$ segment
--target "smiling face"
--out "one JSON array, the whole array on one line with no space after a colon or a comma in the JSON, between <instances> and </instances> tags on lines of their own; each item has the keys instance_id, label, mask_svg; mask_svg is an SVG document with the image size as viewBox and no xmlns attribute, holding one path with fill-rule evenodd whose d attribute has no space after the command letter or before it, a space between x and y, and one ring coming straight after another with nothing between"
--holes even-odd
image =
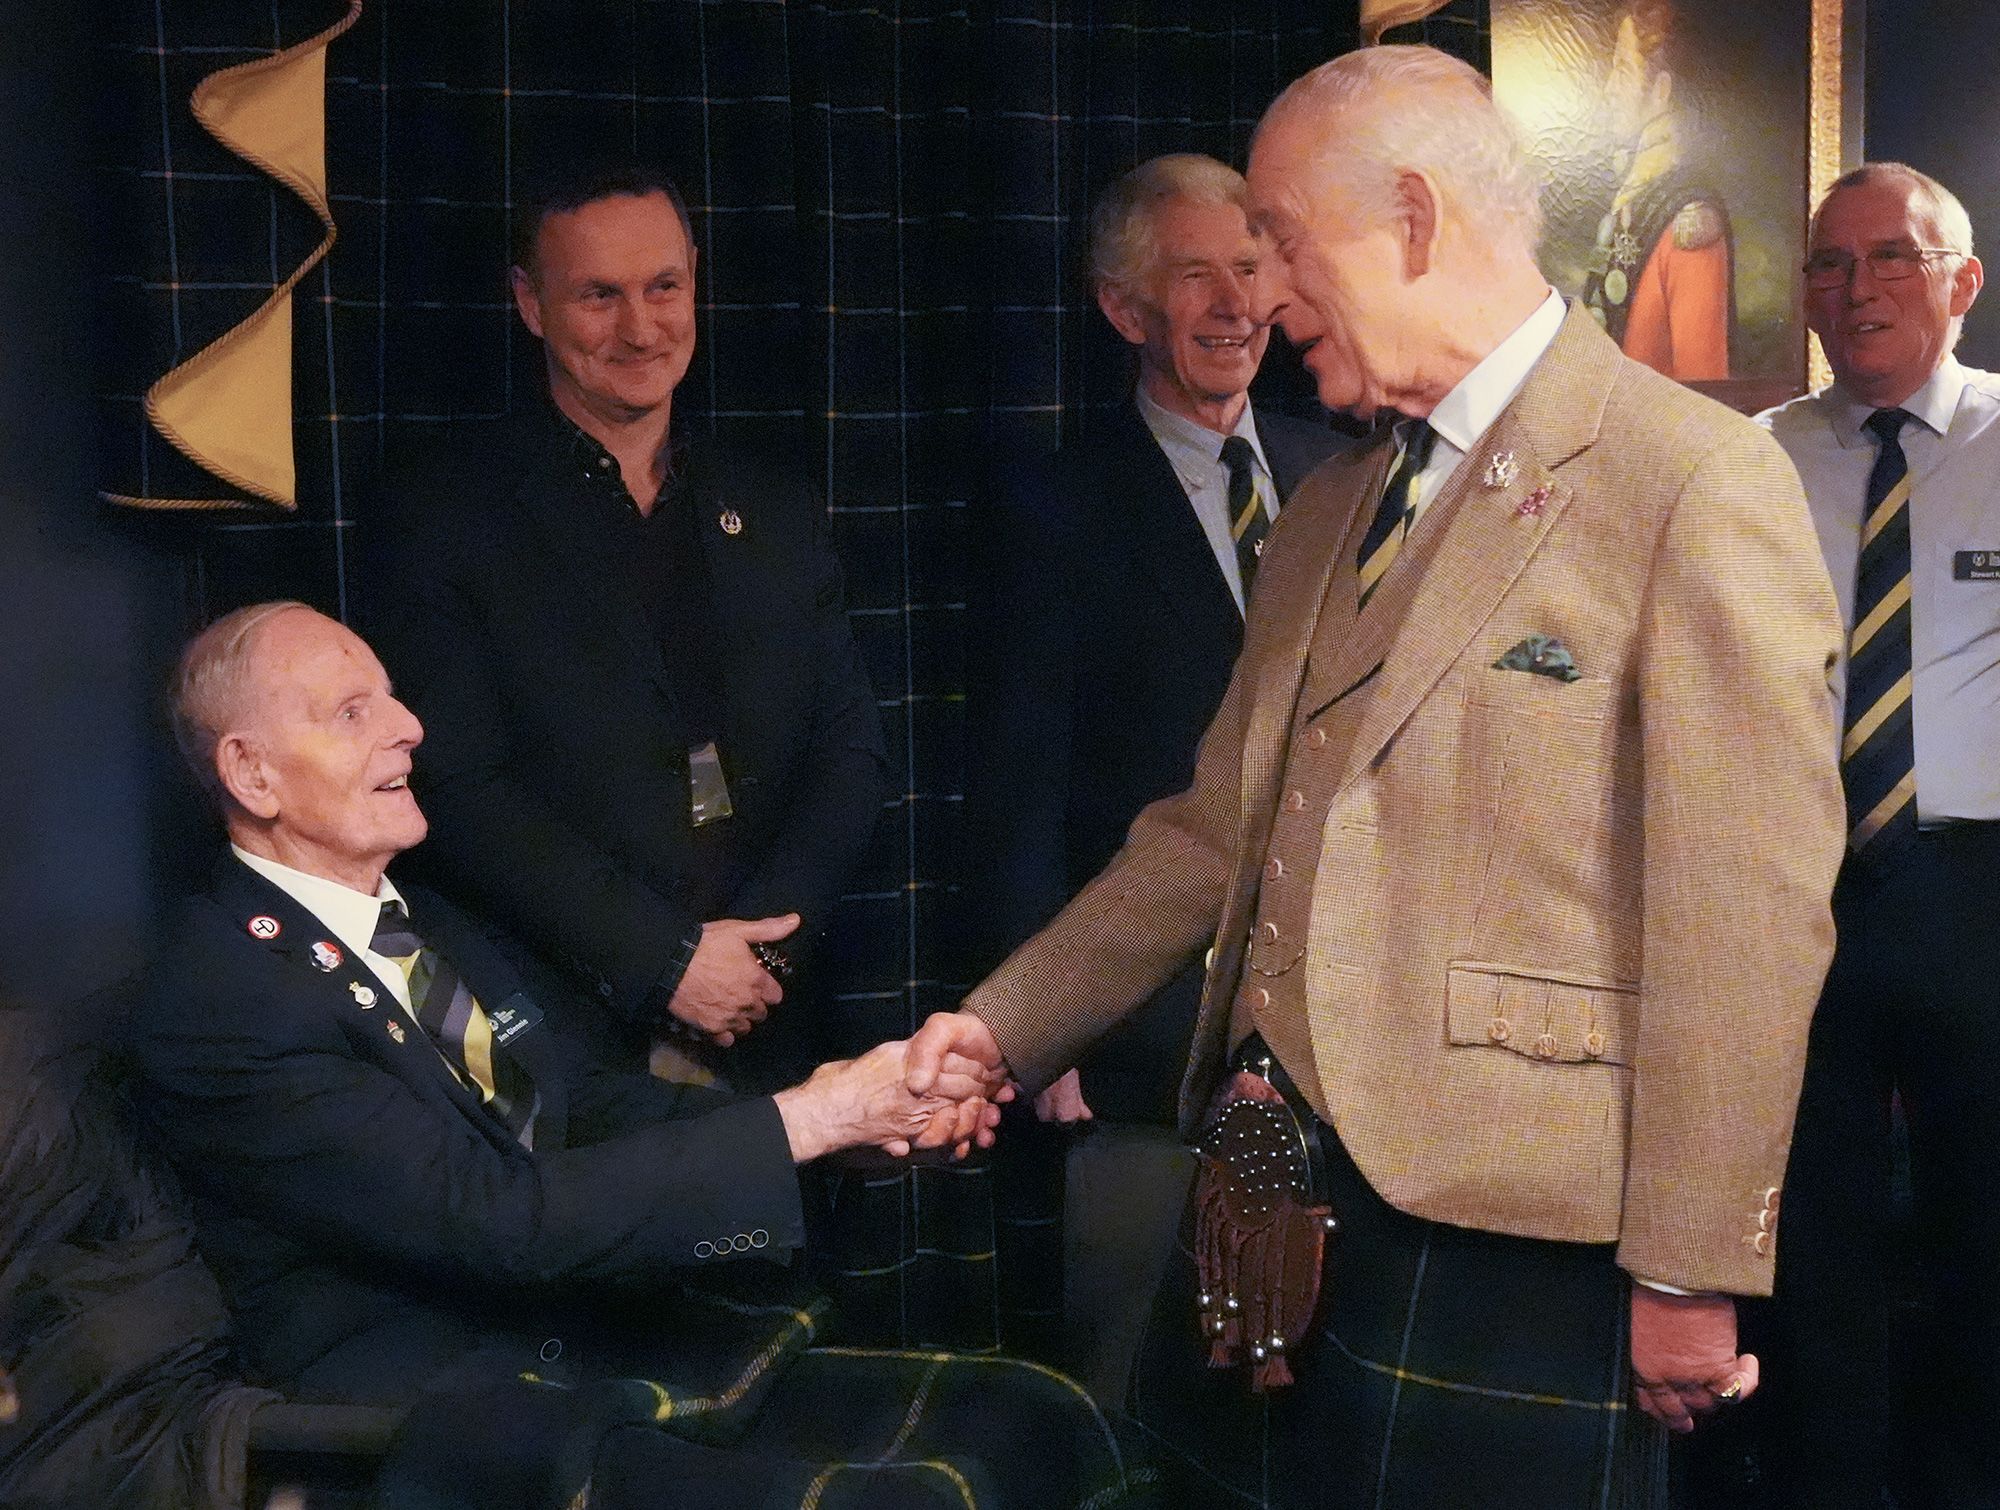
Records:
<instances>
[{"instance_id":1,"label":"smiling face","mask_svg":"<svg viewBox=\"0 0 2000 1510\"><path fill-rule=\"evenodd\" d=\"M1272 312L1315 379L1322 404L1367 419L1412 392L1419 370L1417 308L1405 277L1404 248L1390 220L1359 214L1345 193L1314 163L1314 142L1295 124L1283 121L1258 136L1247 174L1255 218L1272 242L1277 265L1268 294L1276 307Z\"/></svg>"},{"instance_id":2,"label":"smiling face","mask_svg":"<svg viewBox=\"0 0 2000 1510\"><path fill-rule=\"evenodd\" d=\"M694 253L671 201L662 193L614 195L545 217L537 234L535 268L512 271L517 310L530 331L545 342L552 397L561 411L588 430L599 424L624 425L668 409L673 392L687 372L695 344Z\"/></svg>"},{"instance_id":3,"label":"smiling face","mask_svg":"<svg viewBox=\"0 0 2000 1510\"><path fill-rule=\"evenodd\" d=\"M249 661L240 711L217 742L216 761L221 783L239 810L230 816L231 836L245 848L300 870L373 894L390 859L424 839L428 826L408 786L412 752L424 735L418 720L392 694L386 673L367 644L340 624L305 608L280 613L260 627Z\"/></svg>"},{"instance_id":4,"label":"smiling face","mask_svg":"<svg viewBox=\"0 0 2000 1510\"><path fill-rule=\"evenodd\" d=\"M1836 377L1855 399L1878 408L1899 405L1925 383L1954 345L1959 321L1978 294L1982 273L1976 257L1926 254L1911 277L1885 282L1864 261L1870 252L1890 248L1912 250L1939 245L1939 230L1914 200L1915 185L1897 178L1881 178L1837 189L1824 203L1814 223L1808 254L1842 251L1856 262L1850 278L1838 288L1806 290L1806 323L1820 339Z\"/></svg>"},{"instance_id":5,"label":"smiling face","mask_svg":"<svg viewBox=\"0 0 2000 1510\"><path fill-rule=\"evenodd\" d=\"M1243 209L1232 203L1210 204L1179 197L1162 201L1153 212L1152 229L1155 252L1148 273L1136 289L1107 284L1099 290L1100 305L1120 335L1139 348L1142 388L1160 406L1223 434L1234 427L1268 344L1269 329L1255 321L1263 246L1251 234Z\"/></svg>"}]
</instances>

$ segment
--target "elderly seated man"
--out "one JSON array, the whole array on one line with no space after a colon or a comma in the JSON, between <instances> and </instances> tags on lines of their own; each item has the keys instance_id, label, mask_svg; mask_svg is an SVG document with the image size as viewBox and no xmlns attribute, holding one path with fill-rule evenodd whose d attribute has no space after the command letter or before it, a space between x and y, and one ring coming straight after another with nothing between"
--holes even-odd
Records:
<instances>
[{"instance_id":1,"label":"elderly seated man","mask_svg":"<svg viewBox=\"0 0 2000 1510\"><path fill-rule=\"evenodd\" d=\"M778 1259L804 1240L796 1166L835 1150L874 1147L893 1155L991 1141L995 1067L958 1057L932 1094L908 1093L902 1044L817 1069L806 1082L752 1101L629 1075L579 1072L525 982L467 918L387 878L390 860L423 839L427 824L406 782L421 725L396 699L376 655L351 631L301 604L273 602L239 610L211 625L184 652L173 694L177 736L229 832L211 892L190 902L168 939L134 1032L142 1110L190 1191L203 1250L232 1306L246 1377L302 1398L440 1407L532 1374L547 1389L625 1375L657 1381L658 1419L702 1418L707 1439L726 1435L721 1408L771 1396L771 1360L801 1353L818 1320L817 1303L786 1294ZM832 1387L862 1444L845 1456L887 1464L913 1445L902 1399L877 1391L887 1429L874 1439L867 1370ZM470 1404L437 1435L467 1451L479 1412ZM727 1322L766 1318L756 1348L730 1347ZM1126 1475L1106 1434L1104 1462L1120 1484ZM869 1503L905 1503L885 1483ZM912 1456L951 1459L949 1442ZM828 1384L826 1360L805 1371Z\"/></svg>"}]
</instances>

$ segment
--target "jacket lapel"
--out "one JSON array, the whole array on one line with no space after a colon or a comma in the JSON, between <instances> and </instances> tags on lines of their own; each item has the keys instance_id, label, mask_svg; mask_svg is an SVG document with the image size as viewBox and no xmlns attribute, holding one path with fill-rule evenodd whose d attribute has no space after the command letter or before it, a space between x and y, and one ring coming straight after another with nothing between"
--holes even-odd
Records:
<instances>
[{"instance_id":1,"label":"jacket lapel","mask_svg":"<svg viewBox=\"0 0 2000 1510\"><path fill-rule=\"evenodd\" d=\"M1476 636L1571 501L1560 468L1595 441L1616 374L1619 352L1588 318L1572 307L1554 341L1507 410L1458 467L1429 508L1370 610L1397 628L1343 767L1342 787L1368 766ZM1504 482L1488 469L1499 456L1511 456L1514 466Z\"/></svg>"},{"instance_id":2,"label":"jacket lapel","mask_svg":"<svg viewBox=\"0 0 2000 1510\"><path fill-rule=\"evenodd\" d=\"M1143 562L1168 611L1181 621L1193 620L1189 635L1224 635L1232 646L1240 644L1242 620L1212 548L1177 473L1137 409L1135 398L1119 408L1099 454L1100 497L1084 501L1084 508L1102 512L1105 529L1134 560ZM1089 563L1082 563L1086 581L1090 577Z\"/></svg>"},{"instance_id":3,"label":"jacket lapel","mask_svg":"<svg viewBox=\"0 0 2000 1510\"><path fill-rule=\"evenodd\" d=\"M491 1140L504 1146L516 1146L504 1128L485 1112L477 1093L463 1084L426 1033L409 1016L388 988L362 960L352 957L319 919L285 892L228 854L219 864L212 892L254 942L283 959L295 974L298 992L319 1002L371 1059L427 1098L442 1095ZM316 952L315 945L324 945L334 953ZM336 961L330 970L322 962L330 958Z\"/></svg>"}]
</instances>

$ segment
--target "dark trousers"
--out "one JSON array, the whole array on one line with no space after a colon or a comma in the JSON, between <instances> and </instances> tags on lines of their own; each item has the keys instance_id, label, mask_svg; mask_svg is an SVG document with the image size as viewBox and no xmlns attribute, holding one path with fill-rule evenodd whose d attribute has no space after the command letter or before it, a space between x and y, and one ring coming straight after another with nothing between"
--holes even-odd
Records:
<instances>
[{"instance_id":1,"label":"dark trousers","mask_svg":"<svg viewBox=\"0 0 2000 1510\"><path fill-rule=\"evenodd\" d=\"M1652 1510L1666 1501L1665 1434L1630 1406L1626 1348L1630 1288L1609 1247L1528 1240L1432 1223L1393 1209L1370 1188L1329 1129L1320 1132L1332 1203L1342 1227L1330 1243L1319 1308L1308 1340L1289 1355L1296 1384L1252 1397L1242 1369L1210 1370L1196 1324L1195 1271L1185 1230L1140 1351L1129 1411L1160 1445L1165 1501L1176 1506L1257 1507L1290 1510Z\"/></svg>"},{"instance_id":2,"label":"dark trousers","mask_svg":"<svg viewBox=\"0 0 2000 1510\"><path fill-rule=\"evenodd\" d=\"M2000 1506L2000 1395L1992 1381L2000 1356L2000 974L1987 951L2000 946L2000 823L1929 831L1876 872L1850 865L1835 890L1838 946L1814 1026L1782 1209L1775 1298L1766 1341L1772 1482L1785 1503L1816 1510L1877 1509L1891 1484L1907 1506ZM1905 1230L1892 1215L1891 1096L1899 1096L1909 1134L1910 1220Z\"/></svg>"}]
</instances>

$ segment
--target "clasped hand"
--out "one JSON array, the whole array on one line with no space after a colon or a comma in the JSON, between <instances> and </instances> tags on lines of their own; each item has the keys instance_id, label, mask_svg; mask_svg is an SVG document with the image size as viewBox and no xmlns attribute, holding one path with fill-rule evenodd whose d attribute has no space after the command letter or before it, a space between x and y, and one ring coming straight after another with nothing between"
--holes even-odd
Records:
<instances>
[{"instance_id":1,"label":"clasped hand","mask_svg":"<svg viewBox=\"0 0 2000 1510\"><path fill-rule=\"evenodd\" d=\"M823 1064L807 1081L775 1096L797 1163L849 1148L874 1147L899 1158L917 1149L951 1147L953 1157L964 1157L973 1146L990 1147L999 1118L998 1104L1012 1098L1012 1087L1005 1084L996 1051L991 1060L950 1050L940 1054L923 1090L911 1089L910 1043L898 1041L883 1044L859 1058Z\"/></svg>"},{"instance_id":2,"label":"clasped hand","mask_svg":"<svg viewBox=\"0 0 2000 1510\"><path fill-rule=\"evenodd\" d=\"M792 913L760 919L720 919L703 924L701 938L667 1007L670 1013L719 1047L728 1048L767 1016L770 1008L783 1000L783 990L752 951L752 943L774 943L791 935L800 926L799 914Z\"/></svg>"}]
</instances>

